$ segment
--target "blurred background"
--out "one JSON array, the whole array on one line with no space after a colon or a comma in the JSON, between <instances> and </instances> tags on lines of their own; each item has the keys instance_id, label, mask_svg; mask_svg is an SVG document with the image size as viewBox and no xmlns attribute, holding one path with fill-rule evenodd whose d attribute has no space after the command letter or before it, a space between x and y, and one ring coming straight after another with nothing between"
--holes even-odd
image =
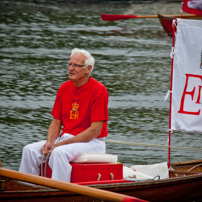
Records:
<instances>
[{"instance_id":1,"label":"blurred background","mask_svg":"<svg viewBox=\"0 0 202 202\"><path fill-rule=\"evenodd\" d=\"M68 73L65 64L69 59L70 52L74 47L87 49L94 55L96 62L92 76L101 82L107 87L109 94L109 117L108 128L109 134L107 139L112 140L160 145L167 145L169 122L169 99L164 103L164 97L170 86L170 80L171 60L170 55L172 43L172 38L165 33L158 19L144 19L140 18L108 22L101 20L100 13L111 14L150 15L159 13L164 14L180 14L181 2L159 1L140 2L126 1L113 1L109 2L95 1L91 2L86 1L77 3L73 1L56 3L50 2L42 3L30 1L0 1L0 158L3 163L3 167L18 170L23 146L29 143L45 139L49 125L52 120L51 112L57 91L60 85L68 79ZM120 162L127 166L138 164L153 164L167 161L168 155L167 149L162 148L135 146L111 143L107 143L107 153L117 154ZM201 147L200 134L173 132L170 145L186 147ZM171 162L198 159L202 156L200 152L177 150L171 150Z\"/></svg>"}]
</instances>

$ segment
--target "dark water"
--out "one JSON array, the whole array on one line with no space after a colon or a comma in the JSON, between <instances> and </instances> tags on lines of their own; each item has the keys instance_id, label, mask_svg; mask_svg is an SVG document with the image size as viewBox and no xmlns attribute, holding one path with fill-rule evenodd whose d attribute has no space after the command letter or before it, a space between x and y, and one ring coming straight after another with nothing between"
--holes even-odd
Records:
<instances>
[{"instance_id":1,"label":"dark water","mask_svg":"<svg viewBox=\"0 0 202 202\"><path fill-rule=\"evenodd\" d=\"M0 157L4 167L17 170L20 162L22 147L26 144L46 138L47 130L52 119L51 112L57 90L68 77L65 65L69 58L70 51L75 47L87 49L96 57L96 64L92 76L103 83L109 91L109 121L108 128L109 132L108 139L160 145L167 145L169 117L169 101L164 102L164 97L170 85L170 72L171 62L170 55L172 39L164 33L158 19L134 19L112 22L105 22L100 19L100 13L127 14L137 14L141 15L161 13L179 13L181 3L170 3L122 4L117 2L101 4L45 4L21 3L1 1L0 6ZM107 153L118 154L120 162L126 165L155 163L167 161L167 149L135 146L107 143ZM186 134L175 132L172 137L172 145L187 147L201 147L200 135ZM201 152L172 150L172 162L189 160L201 158Z\"/></svg>"}]
</instances>

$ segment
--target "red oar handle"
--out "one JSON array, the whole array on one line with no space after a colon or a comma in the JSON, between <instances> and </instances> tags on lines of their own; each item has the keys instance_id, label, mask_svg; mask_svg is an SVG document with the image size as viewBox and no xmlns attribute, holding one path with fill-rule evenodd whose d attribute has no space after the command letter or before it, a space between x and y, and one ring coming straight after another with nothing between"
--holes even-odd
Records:
<instances>
[{"instance_id":1,"label":"red oar handle","mask_svg":"<svg viewBox=\"0 0 202 202\"><path fill-rule=\"evenodd\" d=\"M158 18L158 15L127 15L119 14L121 15L117 14L101 14L101 19L105 21L109 21L124 20L134 18ZM185 14L175 15L177 14L174 14L170 15L163 15L166 17L180 18L191 19L202 19L202 15L198 16L200 15Z\"/></svg>"},{"instance_id":2,"label":"red oar handle","mask_svg":"<svg viewBox=\"0 0 202 202\"><path fill-rule=\"evenodd\" d=\"M133 18L137 18L137 16L133 15L123 15L113 14L115 15L111 14L101 14L101 16L102 20L107 21L112 21L121 20Z\"/></svg>"}]
</instances>

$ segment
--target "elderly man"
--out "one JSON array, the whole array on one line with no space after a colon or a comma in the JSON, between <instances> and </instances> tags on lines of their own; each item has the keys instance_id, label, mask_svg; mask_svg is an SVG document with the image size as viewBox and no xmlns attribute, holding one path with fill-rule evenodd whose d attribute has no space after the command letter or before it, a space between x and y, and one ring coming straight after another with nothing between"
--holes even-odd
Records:
<instances>
[{"instance_id":1,"label":"elderly man","mask_svg":"<svg viewBox=\"0 0 202 202\"><path fill-rule=\"evenodd\" d=\"M49 165L52 170L52 179L55 179L70 182L71 178L71 172L72 168L69 162L71 162L85 152L92 153L97 153L101 154L105 153L106 144L103 140L108 134L107 128L108 114L108 93L104 85L92 78L89 74L92 72L95 61L91 54L85 50L76 48L72 50L71 56L68 64L67 62L69 77L69 81L67 81L61 85L57 93L56 99L52 110L53 120L49 127L46 140L26 145L23 149L21 162L19 171L32 174L39 175L42 156L50 154ZM59 133L62 126L62 134Z\"/></svg>"}]
</instances>

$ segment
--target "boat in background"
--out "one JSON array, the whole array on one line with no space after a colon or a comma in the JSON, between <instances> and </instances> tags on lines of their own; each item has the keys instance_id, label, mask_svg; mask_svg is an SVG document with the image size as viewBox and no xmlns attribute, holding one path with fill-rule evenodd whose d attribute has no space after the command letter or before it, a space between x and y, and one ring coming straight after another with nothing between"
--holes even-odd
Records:
<instances>
[{"instance_id":1,"label":"boat in background","mask_svg":"<svg viewBox=\"0 0 202 202\"><path fill-rule=\"evenodd\" d=\"M202 19L202 0L184 0L182 5L182 11L187 13L189 14L177 14L167 15L169 14L163 15L160 14L156 15L133 15L115 14L101 14L101 19L105 21L110 21L123 20L135 18L159 18L161 24L168 35L172 36L172 22L174 18L191 19Z\"/></svg>"},{"instance_id":2,"label":"boat in background","mask_svg":"<svg viewBox=\"0 0 202 202\"><path fill-rule=\"evenodd\" d=\"M166 179L152 180L139 180L135 181L113 182L112 183L108 182L97 184L92 182L87 184L83 183L83 185L95 188L113 192L140 198L147 201L156 202L181 201L185 201L202 200L202 194L201 190L202 182L202 160L197 160L193 161L190 161L172 164L169 172L171 177ZM64 191L43 186L39 186L27 183L7 177L0 175L0 201L43 201L54 202L57 200L72 202L71 201L77 202L81 201L90 202L94 201L97 202L106 200L91 198L93 197L77 194L72 192ZM1 174L1 167L0 172Z\"/></svg>"},{"instance_id":3,"label":"boat in background","mask_svg":"<svg viewBox=\"0 0 202 202\"><path fill-rule=\"evenodd\" d=\"M202 19L202 0L184 0L182 6L182 11L183 11L190 14L194 14L196 16L189 16L181 14L181 16L180 17L176 15L176 17L174 16L170 16L158 14L158 17L162 26L167 34L170 36L174 35L173 34L173 31L172 22L174 18L178 17L184 19Z\"/></svg>"},{"instance_id":4,"label":"boat in background","mask_svg":"<svg viewBox=\"0 0 202 202\"><path fill-rule=\"evenodd\" d=\"M158 14L158 17L162 26L166 33L170 36L174 35L173 34L172 22L174 18L173 17L169 17Z\"/></svg>"},{"instance_id":5,"label":"boat in background","mask_svg":"<svg viewBox=\"0 0 202 202\"><path fill-rule=\"evenodd\" d=\"M173 34L173 29L172 25L173 19L176 17L163 16L165 15L158 14L158 17L161 24L165 32L170 36L174 35ZM179 18L184 19L202 19L202 18L201 14L200 16L185 16L181 15L183 16Z\"/></svg>"}]
</instances>

